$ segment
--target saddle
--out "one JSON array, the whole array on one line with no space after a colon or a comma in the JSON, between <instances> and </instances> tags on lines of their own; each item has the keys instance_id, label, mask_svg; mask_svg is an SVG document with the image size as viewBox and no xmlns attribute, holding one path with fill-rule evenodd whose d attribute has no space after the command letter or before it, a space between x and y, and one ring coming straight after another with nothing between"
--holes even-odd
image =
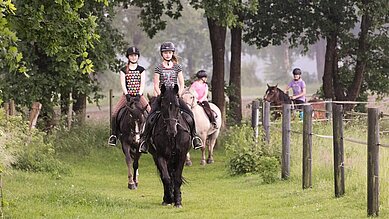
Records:
<instances>
[{"instance_id":1,"label":"saddle","mask_svg":"<svg viewBox=\"0 0 389 219\"><path fill-rule=\"evenodd\" d=\"M203 109L205 112L207 116L210 121L211 122L212 122L211 119L212 117L216 119L218 117L216 112L213 110L211 108L208 102L206 105L204 102L198 102L198 106L199 104Z\"/></svg>"}]
</instances>

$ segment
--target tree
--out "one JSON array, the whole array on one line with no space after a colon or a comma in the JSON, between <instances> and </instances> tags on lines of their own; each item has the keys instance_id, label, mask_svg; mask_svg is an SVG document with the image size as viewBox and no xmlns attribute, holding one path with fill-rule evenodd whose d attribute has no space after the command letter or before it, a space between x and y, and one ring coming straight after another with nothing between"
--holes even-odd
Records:
<instances>
[{"instance_id":1,"label":"tree","mask_svg":"<svg viewBox=\"0 0 389 219\"><path fill-rule=\"evenodd\" d=\"M99 38L96 32L96 17L89 15L82 17L80 11L84 4L83 0L73 1L52 1L24 0L19 0L15 2L18 9L16 16L9 20L20 39L18 47L23 54L23 59L26 63L28 71L28 77L20 74L6 74L5 80L9 87L5 90L4 95L7 99L12 98L21 106L25 106L29 107L33 101L37 101L41 102L43 106L42 111L45 122L45 127L52 127L54 112L54 108L59 102L60 98L60 94L67 94L71 92L73 87L78 83L79 75L93 72L93 63L89 58L88 49L93 47L93 43Z\"/></svg>"},{"instance_id":2,"label":"tree","mask_svg":"<svg viewBox=\"0 0 389 219\"><path fill-rule=\"evenodd\" d=\"M246 41L261 47L271 44L279 44L282 40L287 39L291 42L291 45L302 45L306 46L314 43L321 38L325 38L327 43L324 68L323 83L324 97L340 100L356 100L360 95L361 89L363 89L365 81L364 76L369 70L368 68L375 66L368 64L373 56L380 60L388 57L387 51L383 50L383 45L374 44L377 50L371 50L372 44L377 37L388 39L388 29L385 25L387 22L389 10L389 6L385 0L379 1L359 0L327 1L329 0L315 1L296 1L266 0L260 2L260 6L257 14L253 15L246 24L248 33L245 37ZM353 34L350 30L354 29L360 21L360 30L357 35ZM368 89L375 89L367 84L366 84Z\"/></svg>"}]
</instances>

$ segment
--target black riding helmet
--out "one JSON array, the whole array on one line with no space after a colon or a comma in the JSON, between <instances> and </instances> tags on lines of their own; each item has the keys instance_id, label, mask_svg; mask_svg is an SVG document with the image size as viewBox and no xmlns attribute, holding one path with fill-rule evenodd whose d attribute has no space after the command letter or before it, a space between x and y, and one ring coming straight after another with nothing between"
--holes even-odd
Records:
<instances>
[{"instance_id":1,"label":"black riding helmet","mask_svg":"<svg viewBox=\"0 0 389 219\"><path fill-rule=\"evenodd\" d=\"M126 52L126 57L128 58L129 55L133 54L137 54L139 57L140 55L139 49L134 46L131 47L129 47Z\"/></svg>"},{"instance_id":2,"label":"black riding helmet","mask_svg":"<svg viewBox=\"0 0 389 219\"><path fill-rule=\"evenodd\" d=\"M292 75L301 75L301 69L300 68L297 68L293 69L292 73L294 74Z\"/></svg>"},{"instance_id":3,"label":"black riding helmet","mask_svg":"<svg viewBox=\"0 0 389 219\"><path fill-rule=\"evenodd\" d=\"M160 49L161 54L163 51L171 51L175 52L175 47L173 43L171 42L165 42L161 44Z\"/></svg>"},{"instance_id":4,"label":"black riding helmet","mask_svg":"<svg viewBox=\"0 0 389 219\"><path fill-rule=\"evenodd\" d=\"M201 70L196 73L196 77L200 79L200 78L207 77L207 74L205 70Z\"/></svg>"}]
</instances>

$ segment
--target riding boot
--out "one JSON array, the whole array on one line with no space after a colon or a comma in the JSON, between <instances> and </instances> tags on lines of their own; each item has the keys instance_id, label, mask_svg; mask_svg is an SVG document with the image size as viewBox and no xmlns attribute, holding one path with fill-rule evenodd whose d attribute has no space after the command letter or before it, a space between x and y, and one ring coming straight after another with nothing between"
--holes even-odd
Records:
<instances>
[{"instance_id":1,"label":"riding boot","mask_svg":"<svg viewBox=\"0 0 389 219\"><path fill-rule=\"evenodd\" d=\"M108 140L108 145L112 146L116 146L117 142L116 129L117 129L116 118L114 115L111 119L111 135Z\"/></svg>"}]
</instances>

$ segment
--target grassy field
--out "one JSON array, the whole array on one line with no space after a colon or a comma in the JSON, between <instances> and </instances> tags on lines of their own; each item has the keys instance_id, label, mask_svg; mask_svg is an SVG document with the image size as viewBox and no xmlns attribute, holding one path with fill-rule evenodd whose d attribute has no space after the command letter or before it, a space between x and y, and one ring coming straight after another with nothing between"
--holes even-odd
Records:
<instances>
[{"instance_id":1,"label":"grassy field","mask_svg":"<svg viewBox=\"0 0 389 219\"><path fill-rule=\"evenodd\" d=\"M264 184L257 175L230 177L225 169L226 155L221 145L215 152L215 164L200 166L200 151L192 152L193 166L184 168L184 176L187 182L182 188L183 208L179 209L161 205L163 192L162 185L150 155L143 155L140 162L140 184L138 190L127 190L126 167L121 149L105 146L107 136L101 136L101 127L96 127L96 138L101 138L101 145L95 145L91 153L86 156L71 153L62 155L62 160L71 167L73 173L65 175L13 171L3 176L3 189L6 205L3 209L5 218L173 218L333 218L367 218L366 161L366 146L345 143L345 156L346 196L339 198L334 198L332 164L332 140L314 138L313 157L313 185L311 189L303 190L301 182L301 136L294 135L291 144L291 178L286 181L280 180L273 184ZM389 172L386 167L389 163L389 149L383 148L381 152L381 204L380 217L389 218ZM351 137L364 138L365 129L360 126L347 126L345 133ZM331 127L322 124L314 125L314 132L325 135L331 133ZM272 141L277 144L280 140L276 135L278 128L274 126ZM301 124L293 125L293 129L300 129Z\"/></svg>"}]
</instances>

